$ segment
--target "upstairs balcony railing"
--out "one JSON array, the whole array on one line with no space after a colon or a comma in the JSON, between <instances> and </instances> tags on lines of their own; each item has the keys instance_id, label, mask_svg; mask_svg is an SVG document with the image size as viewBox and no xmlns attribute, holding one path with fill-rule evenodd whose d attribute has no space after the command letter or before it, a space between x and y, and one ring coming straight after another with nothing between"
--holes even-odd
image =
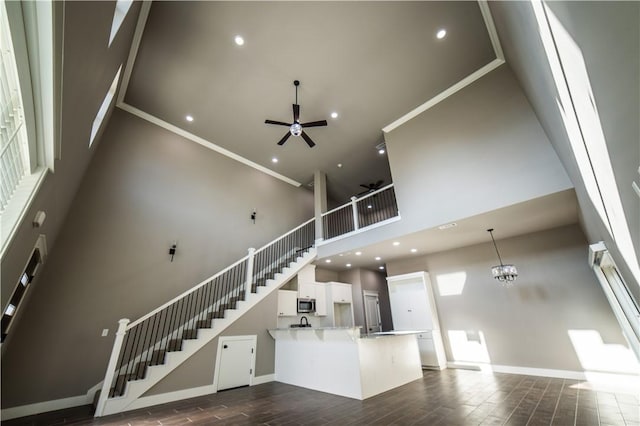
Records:
<instances>
[{"instance_id":1,"label":"upstairs balcony railing","mask_svg":"<svg viewBox=\"0 0 640 426\"><path fill-rule=\"evenodd\" d=\"M379 225L399 216L393 184L389 185L361 197L352 197L351 202L322 214L323 234L323 238L325 241L364 229L375 225Z\"/></svg>"}]
</instances>

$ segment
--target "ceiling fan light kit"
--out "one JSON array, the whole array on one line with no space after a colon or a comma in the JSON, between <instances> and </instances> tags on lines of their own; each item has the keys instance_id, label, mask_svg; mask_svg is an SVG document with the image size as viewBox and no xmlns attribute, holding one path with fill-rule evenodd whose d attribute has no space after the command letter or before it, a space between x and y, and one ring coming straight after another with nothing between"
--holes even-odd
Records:
<instances>
[{"instance_id":1,"label":"ceiling fan light kit","mask_svg":"<svg viewBox=\"0 0 640 426\"><path fill-rule=\"evenodd\" d=\"M281 140L277 144L282 146L288 139L292 135L296 137L301 136L310 148L314 147L316 145L313 141L303 129L310 127L314 127L327 126L327 121L323 120L304 123L300 123L299 117L300 113L300 105L298 104L297 93L297 89L300 84L300 80L295 80L294 83L296 93L295 104L292 105L293 115L293 123L288 123L267 119L264 124L270 124L290 127L289 128L289 132L285 134Z\"/></svg>"}]
</instances>

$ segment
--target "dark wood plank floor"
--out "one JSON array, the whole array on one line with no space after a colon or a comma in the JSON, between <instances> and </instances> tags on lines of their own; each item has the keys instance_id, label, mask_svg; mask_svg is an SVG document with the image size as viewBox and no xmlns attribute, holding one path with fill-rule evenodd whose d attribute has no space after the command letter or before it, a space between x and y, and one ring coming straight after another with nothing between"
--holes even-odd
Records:
<instances>
[{"instance_id":1,"label":"dark wood plank floor","mask_svg":"<svg viewBox=\"0 0 640 426\"><path fill-rule=\"evenodd\" d=\"M639 395L607 392L584 389L578 381L507 374L490 374L474 371L449 369L441 372L425 371L422 379L364 401L354 400L274 382L246 388L241 388L97 419L92 418L90 407L81 407L1 422L5 426L28 425L280 425L610 425L640 425L639 415L640 407Z\"/></svg>"}]
</instances>

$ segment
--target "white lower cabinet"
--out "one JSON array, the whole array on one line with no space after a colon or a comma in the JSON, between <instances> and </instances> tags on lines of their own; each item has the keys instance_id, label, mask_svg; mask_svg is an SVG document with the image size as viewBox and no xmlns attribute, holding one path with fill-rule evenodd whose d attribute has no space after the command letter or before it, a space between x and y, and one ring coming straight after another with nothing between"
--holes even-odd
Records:
<instances>
[{"instance_id":1,"label":"white lower cabinet","mask_svg":"<svg viewBox=\"0 0 640 426\"><path fill-rule=\"evenodd\" d=\"M442 369L446 367L446 360L444 357L444 349L441 340L441 336L439 330L434 330L418 334L417 338L421 361L421 364L426 367L438 369Z\"/></svg>"},{"instance_id":2,"label":"white lower cabinet","mask_svg":"<svg viewBox=\"0 0 640 426\"><path fill-rule=\"evenodd\" d=\"M277 306L278 310L278 316L297 316L297 300L298 292L289 290L278 290L278 302Z\"/></svg>"}]
</instances>

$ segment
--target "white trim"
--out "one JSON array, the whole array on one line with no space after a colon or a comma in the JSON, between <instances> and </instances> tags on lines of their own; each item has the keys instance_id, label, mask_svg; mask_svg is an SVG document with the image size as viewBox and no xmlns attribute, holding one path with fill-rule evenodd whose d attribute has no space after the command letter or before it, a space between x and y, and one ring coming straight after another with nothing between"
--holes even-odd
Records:
<instances>
[{"instance_id":1,"label":"white trim","mask_svg":"<svg viewBox=\"0 0 640 426\"><path fill-rule=\"evenodd\" d=\"M175 134L221 154L239 162L292 185L299 188L302 184L296 181L269 169L261 165L247 159L226 149L207 140L171 124L154 116L123 102L116 105L121 109L150 122Z\"/></svg>"},{"instance_id":2,"label":"white trim","mask_svg":"<svg viewBox=\"0 0 640 426\"><path fill-rule=\"evenodd\" d=\"M324 245L338 241L345 238L357 235L388 224L396 222L402 219L400 215L399 215L380 222L361 228L339 236L324 240L316 240L316 247L324 246Z\"/></svg>"},{"instance_id":3,"label":"white trim","mask_svg":"<svg viewBox=\"0 0 640 426\"><path fill-rule=\"evenodd\" d=\"M487 29L488 34L493 47L496 58L504 61L504 56L501 45L490 10L488 4L488 0L478 0L478 4Z\"/></svg>"},{"instance_id":4,"label":"white trim","mask_svg":"<svg viewBox=\"0 0 640 426\"><path fill-rule=\"evenodd\" d=\"M130 49L123 76L121 86L116 99L116 106L120 106L123 102L129 83L131 75L136 59L150 10L152 2L146 0L142 3Z\"/></svg>"},{"instance_id":5,"label":"white trim","mask_svg":"<svg viewBox=\"0 0 640 426\"><path fill-rule=\"evenodd\" d=\"M198 387L148 396L144 396L137 399L123 411L127 411L172 402L216 393L215 388L211 385L206 385L204 386Z\"/></svg>"},{"instance_id":6,"label":"white trim","mask_svg":"<svg viewBox=\"0 0 640 426\"><path fill-rule=\"evenodd\" d=\"M203 386L160 394L141 397L124 410L126 411L173 402L181 400L203 396L217 393L214 385L207 385ZM270 382L275 381L275 375L273 374L264 375L255 377L251 385L254 386Z\"/></svg>"},{"instance_id":7,"label":"white trim","mask_svg":"<svg viewBox=\"0 0 640 426\"><path fill-rule=\"evenodd\" d=\"M46 167L42 167L30 175L25 176L17 187L7 208L0 216L2 241L2 248L0 252L0 258L4 258L5 252L9 244L13 239L19 227L25 220L26 215L29 211L44 181L48 171ZM21 206L21 209L11 209L12 205L14 207ZM19 198L23 199L18 201ZM27 202L22 200L28 200Z\"/></svg>"},{"instance_id":8,"label":"white trim","mask_svg":"<svg viewBox=\"0 0 640 426\"><path fill-rule=\"evenodd\" d=\"M382 129L383 133L388 133L441 102L482 77L492 71L505 62L504 60L498 58L489 63L437 95L421 105L396 120Z\"/></svg>"},{"instance_id":9,"label":"white trim","mask_svg":"<svg viewBox=\"0 0 640 426\"><path fill-rule=\"evenodd\" d=\"M218 344L214 372L213 386L217 393L219 384L218 382L219 378L220 366L223 343L227 342L248 340L252 342L251 367L249 377L249 386L254 385L255 367L257 348L257 335L239 335L235 336L220 336L218 339Z\"/></svg>"},{"instance_id":10,"label":"white trim","mask_svg":"<svg viewBox=\"0 0 640 426\"><path fill-rule=\"evenodd\" d=\"M32 404L2 409L0 416L3 421L53 411L81 406L85 405L92 404L95 392L99 389L102 384L102 381L88 390L86 394L77 396L41 402Z\"/></svg>"},{"instance_id":11,"label":"white trim","mask_svg":"<svg viewBox=\"0 0 640 426\"><path fill-rule=\"evenodd\" d=\"M488 373L503 373L534 376L560 378L575 380L586 380L587 376L585 372L578 371L564 370L548 369L525 367L498 365L478 363L452 362L447 362L447 368L460 369L467 369L480 371Z\"/></svg>"},{"instance_id":12,"label":"white trim","mask_svg":"<svg viewBox=\"0 0 640 426\"><path fill-rule=\"evenodd\" d=\"M256 376L253 378L252 385L250 386L254 386L258 385L275 381L275 375L273 372L272 374L268 374L260 376Z\"/></svg>"}]
</instances>

